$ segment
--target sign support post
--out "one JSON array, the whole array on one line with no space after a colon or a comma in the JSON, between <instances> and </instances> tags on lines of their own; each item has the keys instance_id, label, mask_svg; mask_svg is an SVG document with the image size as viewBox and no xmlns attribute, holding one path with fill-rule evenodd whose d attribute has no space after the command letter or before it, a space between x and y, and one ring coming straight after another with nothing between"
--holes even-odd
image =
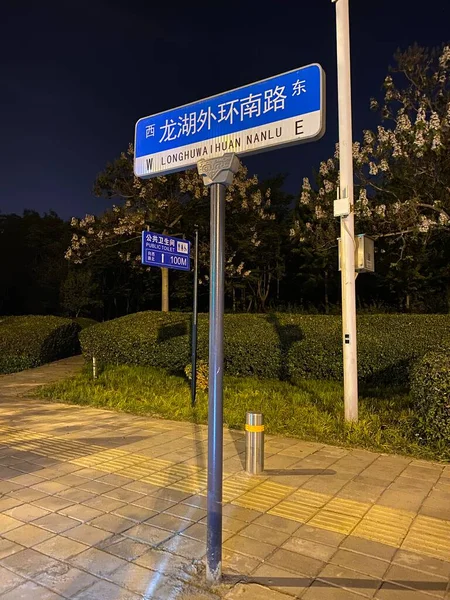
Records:
<instances>
[{"instance_id":1,"label":"sign support post","mask_svg":"<svg viewBox=\"0 0 450 600\"><path fill-rule=\"evenodd\" d=\"M341 214L341 249L342 318L343 336L344 396L345 420L349 422L356 422L358 418L358 384L357 359L356 314L355 271L354 201L353 182L352 120L350 56L349 7L349 0L332 0L336 5L337 57L338 92L339 132L340 196L339 200L348 206Z\"/></svg>"},{"instance_id":2,"label":"sign support post","mask_svg":"<svg viewBox=\"0 0 450 600\"><path fill-rule=\"evenodd\" d=\"M192 351L191 364L192 368L191 391L191 400L192 406L195 406L196 399L197 351L198 329L198 226L195 224L194 257L194 279L193 302L192 338Z\"/></svg>"},{"instance_id":3,"label":"sign support post","mask_svg":"<svg viewBox=\"0 0 450 600\"><path fill-rule=\"evenodd\" d=\"M211 255L210 280L208 447L207 536L206 576L209 583L217 583L221 580L222 562L223 394L223 334L225 243L224 226L226 189L231 183L240 163L237 157L318 140L325 133L325 74L319 64L312 64L207 98L140 119L135 125L134 172L136 177L146 179L185 170L196 165L205 185L210 188L211 210ZM142 264L189 270L189 243L143 232ZM193 365L193 381L196 372Z\"/></svg>"},{"instance_id":4,"label":"sign support post","mask_svg":"<svg viewBox=\"0 0 450 600\"><path fill-rule=\"evenodd\" d=\"M222 574L222 490L223 468L223 372L224 368L223 351L224 282L225 260L225 199L226 187L231 184L234 175L239 168L239 159L233 154L225 154L221 158L198 161L198 172L203 178L204 184L210 188L211 213L210 220L210 298L209 321L209 386L208 409L208 473L207 496L207 533L206 578L209 583L216 584L220 582Z\"/></svg>"}]
</instances>

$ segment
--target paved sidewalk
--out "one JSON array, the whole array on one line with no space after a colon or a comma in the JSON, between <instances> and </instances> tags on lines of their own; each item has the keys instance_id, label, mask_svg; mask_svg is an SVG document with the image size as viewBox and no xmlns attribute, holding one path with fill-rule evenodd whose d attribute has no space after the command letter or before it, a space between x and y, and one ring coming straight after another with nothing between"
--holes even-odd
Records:
<instances>
[{"instance_id":1,"label":"paved sidewalk","mask_svg":"<svg viewBox=\"0 0 450 600\"><path fill-rule=\"evenodd\" d=\"M48 403L18 396L36 384L76 372L81 363L74 358L26 373L0 377L0 600L33 599L135 600L144 598L162 600L239 600L290 600L355 600L360 597L390 600L450 599L450 466L275 437L266 436L266 471L263 477L247 477L243 471L244 438L241 432L226 431L224 451L224 584L211 591L204 585L206 454L207 429L203 426L152 419L69 405Z\"/></svg>"}]
</instances>

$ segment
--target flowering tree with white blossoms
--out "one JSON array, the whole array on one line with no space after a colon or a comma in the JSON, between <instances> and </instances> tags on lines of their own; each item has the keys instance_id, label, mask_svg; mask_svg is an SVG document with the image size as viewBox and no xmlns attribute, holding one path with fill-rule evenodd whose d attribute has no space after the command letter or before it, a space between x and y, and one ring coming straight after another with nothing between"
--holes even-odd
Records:
<instances>
[{"instance_id":1,"label":"flowering tree with white blossoms","mask_svg":"<svg viewBox=\"0 0 450 600\"><path fill-rule=\"evenodd\" d=\"M74 230L70 246L65 257L78 265L107 249L117 248L117 257L135 269L150 269L141 265L140 244L141 232L147 228L168 235L181 235L186 232L192 235L195 222L200 228L200 249L201 283L207 283L209 268L209 193L197 171L193 170L145 180L135 177L133 170L133 148L131 147L98 176L94 189L96 195L118 200L110 209L100 216L88 215L82 219L72 218L71 224ZM227 283L247 280L251 273L245 262L250 259L249 252L243 252L242 243L249 240L248 246L256 251L260 243L259 234L261 221L273 220L274 216L270 209L270 190L262 191L258 184L257 177L248 178L247 169L241 166L226 194L226 213L227 223L226 248L227 252L226 275ZM168 269L162 269L162 310L169 311Z\"/></svg>"},{"instance_id":2,"label":"flowering tree with white blossoms","mask_svg":"<svg viewBox=\"0 0 450 600\"><path fill-rule=\"evenodd\" d=\"M227 292L232 296L233 309L237 305L236 292L240 289L242 309L259 308L264 310L272 282L276 279L279 269L279 252L276 247L280 240L277 231L280 225L280 197L279 188L282 182L275 179L265 185L259 183L257 176L249 177L247 168L241 164L239 170L234 177L232 184L227 188L225 199L226 224L225 231L226 254L225 280ZM185 171L182 177L182 188L193 195L201 204L193 204L188 211L196 214L191 217L200 221L200 247L201 283L208 282L209 263L209 192L195 170Z\"/></svg>"},{"instance_id":3,"label":"flowering tree with white blossoms","mask_svg":"<svg viewBox=\"0 0 450 600\"><path fill-rule=\"evenodd\" d=\"M357 231L379 238L390 238L390 243L397 248L397 256L391 266L398 268L402 259L411 258L409 253L410 243L416 246L419 239L423 245L436 233L447 235L450 231L450 45L434 51L414 46L403 52L398 52L395 57L396 64L384 81L384 100L380 107L376 100L371 101L371 108L381 111L382 123L375 131L364 131L363 141L353 143L355 183L355 217ZM321 163L314 189L308 179L304 179L295 222L291 231L291 237L300 241L308 241L324 251L336 245L336 239L339 235L339 221L333 217L333 206L339 183L339 149L337 145L334 157Z\"/></svg>"},{"instance_id":4,"label":"flowering tree with white blossoms","mask_svg":"<svg viewBox=\"0 0 450 600\"><path fill-rule=\"evenodd\" d=\"M130 264L134 268L141 268L140 243L141 232L148 227L166 235L179 234L179 228L183 213L183 205L189 200L181 189L179 175L173 175L146 180L135 177L133 171L133 148L130 146L127 152L123 153L98 176L94 188L96 195L117 200L117 204L100 216L88 215L83 219L72 218L71 224L74 229L71 244L66 253L66 258L77 264L87 260L107 248L117 247L117 254L119 259ZM169 292L168 269L162 269L162 311L169 311Z\"/></svg>"}]
</instances>

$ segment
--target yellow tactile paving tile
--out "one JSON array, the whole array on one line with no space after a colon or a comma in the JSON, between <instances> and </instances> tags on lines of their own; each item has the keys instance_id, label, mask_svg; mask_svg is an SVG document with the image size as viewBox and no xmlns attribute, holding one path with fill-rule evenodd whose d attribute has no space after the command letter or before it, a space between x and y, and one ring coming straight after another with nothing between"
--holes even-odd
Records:
<instances>
[{"instance_id":1,"label":"yellow tactile paving tile","mask_svg":"<svg viewBox=\"0 0 450 600\"><path fill-rule=\"evenodd\" d=\"M400 547L408 531L413 519L414 514L377 505L374 505L356 527L352 533L352 535L379 542L396 547Z\"/></svg>"},{"instance_id":2,"label":"yellow tactile paving tile","mask_svg":"<svg viewBox=\"0 0 450 600\"><path fill-rule=\"evenodd\" d=\"M317 512L319 508L309 505L300 503L302 502L286 500L281 502L274 507L268 510L268 514L277 516L303 523L308 522Z\"/></svg>"},{"instance_id":3,"label":"yellow tactile paving tile","mask_svg":"<svg viewBox=\"0 0 450 600\"><path fill-rule=\"evenodd\" d=\"M292 493L292 488L288 486L269 481L265 481L231 502L244 507L262 511L264 512L271 508Z\"/></svg>"},{"instance_id":4,"label":"yellow tactile paving tile","mask_svg":"<svg viewBox=\"0 0 450 600\"><path fill-rule=\"evenodd\" d=\"M299 489L291 488L295 492L288 499L292 501L301 503L308 506L319 508L323 507L324 505L332 499L332 496L326 494L315 492L305 489Z\"/></svg>"},{"instance_id":5,"label":"yellow tactile paving tile","mask_svg":"<svg viewBox=\"0 0 450 600\"><path fill-rule=\"evenodd\" d=\"M348 514L339 513L324 509L322 509L307 521L308 525L344 534L350 534L360 521L360 517Z\"/></svg>"},{"instance_id":6,"label":"yellow tactile paving tile","mask_svg":"<svg viewBox=\"0 0 450 600\"><path fill-rule=\"evenodd\" d=\"M204 474L195 474L195 475L179 481L171 485L170 488L175 490L192 493L199 493L205 490L207 486L207 473L206 470Z\"/></svg>"},{"instance_id":7,"label":"yellow tactile paving tile","mask_svg":"<svg viewBox=\"0 0 450 600\"><path fill-rule=\"evenodd\" d=\"M402 549L424 554L450 562L450 521L445 521L429 517L419 515L414 521L402 545Z\"/></svg>"},{"instance_id":8,"label":"yellow tactile paving tile","mask_svg":"<svg viewBox=\"0 0 450 600\"><path fill-rule=\"evenodd\" d=\"M230 502L236 498L241 496L254 487L258 485L259 481L252 481L249 477L245 475L238 474L232 476L228 478L223 480L223 502L225 503Z\"/></svg>"},{"instance_id":9,"label":"yellow tactile paving tile","mask_svg":"<svg viewBox=\"0 0 450 600\"><path fill-rule=\"evenodd\" d=\"M325 505L325 510L335 512L341 514L350 515L361 518L368 512L372 505L371 504L359 502L347 499L346 498L334 497Z\"/></svg>"}]
</instances>

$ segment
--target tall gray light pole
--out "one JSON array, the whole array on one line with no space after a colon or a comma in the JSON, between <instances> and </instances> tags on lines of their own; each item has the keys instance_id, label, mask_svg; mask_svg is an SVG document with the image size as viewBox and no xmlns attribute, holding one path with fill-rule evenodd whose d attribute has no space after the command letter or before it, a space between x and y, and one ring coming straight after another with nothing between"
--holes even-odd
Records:
<instances>
[{"instance_id":1,"label":"tall gray light pole","mask_svg":"<svg viewBox=\"0 0 450 600\"><path fill-rule=\"evenodd\" d=\"M210 224L210 298L209 321L209 387L208 410L208 475L207 498L207 533L206 578L209 583L217 583L221 580L222 570L222 490L223 468L223 372L224 368L223 351L224 282L225 260L225 193L239 167L239 159L233 154L225 154L224 156L198 162L198 172L203 178L204 184L210 188L211 211Z\"/></svg>"},{"instance_id":2,"label":"tall gray light pole","mask_svg":"<svg viewBox=\"0 0 450 600\"><path fill-rule=\"evenodd\" d=\"M344 384L344 397L345 417L346 421L354 422L358 420L358 385L357 362L356 313L355 275L354 201L353 178L352 122L350 51L349 10L349 0L332 0L336 5L337 57L338 91L339 133L340 192L338 200L340 209L337 214L341 217L341 267L343 346Z\"/></svg>"}]
</instances>

